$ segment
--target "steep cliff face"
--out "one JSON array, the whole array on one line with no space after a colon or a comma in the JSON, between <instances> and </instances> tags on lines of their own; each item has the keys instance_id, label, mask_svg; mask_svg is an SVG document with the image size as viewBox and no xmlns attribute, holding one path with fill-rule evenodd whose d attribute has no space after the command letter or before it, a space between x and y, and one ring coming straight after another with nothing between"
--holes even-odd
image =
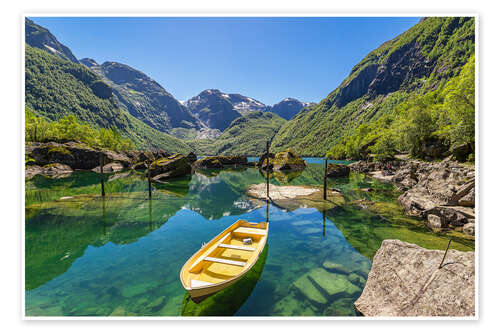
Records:
<instances>
[{"instance_id":1,"label":"steep cliff face","mask_svg":"<svg viewBox=\"0 0 500 333\"><path fill-rule=\"evenodd\" d=\"M102 77L113 89L113 93L117 98L122 107L128 110L130 114L148 125L160 131L165 132L177 127L190 128L196 127L196 120L188 110L159 84L155 81L143 73L129 66L115 62L104 62L101 66L94 59L84 58L79 61Z\"/></svg>"},{"instance_id":2,"label":"steep cliff face","mask_svg":"<svg viewBox=\"0 0 500 333\"><path fill-rule=\"evenodd\" d=\"M63 59L71 61L75 63L80 63L77 59L73 54L69 48L59 42L55 36L51 34L49 30L35 23L26 17L25 22L25 40L27 44L33 47L39 48L44 50Z\"/></svg>"},{"instance_id":3,"label":"steep cliff face","mask_svg":"<svg viewBox=\"0 0 500 333\"><path fill-rule=\"evenodd\" d=\"M433 17L424 19L404 33L382 45L367 55L360 63L353 67L350 74L341 84L316 106L304 109L280 129L273 141L272 150L276 151L291 148L303 155L324 155L339 139L363 123L373 121L393 110L394 106L403 101L412 93L429 91L435 89L446 80L456 75L474 52L474 18L466 17Z\"/></svg>"}]
</instances>

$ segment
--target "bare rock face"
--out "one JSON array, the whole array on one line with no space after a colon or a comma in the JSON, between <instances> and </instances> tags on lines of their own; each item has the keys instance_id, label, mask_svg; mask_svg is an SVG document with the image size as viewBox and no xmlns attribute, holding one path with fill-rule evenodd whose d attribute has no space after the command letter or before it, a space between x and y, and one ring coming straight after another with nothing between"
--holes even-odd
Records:
<instances>
[{"instance_id":1,"label":"bare rock face","mask_svg":"<svg viewBox=\"0 0 500 333\"><path fill-rule=\"evenodd\" d=\"M366 285L361 295L354 305L359 312L366 316L475 316L475 269L474 252L463 252L449 249L443 265L439 270L439 266L444 254L442 250L428 250L413 244L395 240L384 240L380 248L375 255Z\"/></svg>"}]
</instances>

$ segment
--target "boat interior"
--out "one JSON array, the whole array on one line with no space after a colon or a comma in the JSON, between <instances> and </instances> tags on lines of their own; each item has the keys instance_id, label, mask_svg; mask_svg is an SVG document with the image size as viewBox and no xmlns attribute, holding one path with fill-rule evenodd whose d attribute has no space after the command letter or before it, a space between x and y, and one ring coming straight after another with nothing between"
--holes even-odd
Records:
<instances>
[{"instance_id":1,"label":"boat interior","mask_svg":"<svg viewBox=\"0 0 500 333\"><path fill-rule=\"evenodd\" d=\"M244 272L247 268L255 263L266 241L267 233L267 223L253 223L242 221L215 238L207 244L190 259L183 275L184 280L189 287L194 288L199 288L228 280Z\"/></svg>"}]
</instances>

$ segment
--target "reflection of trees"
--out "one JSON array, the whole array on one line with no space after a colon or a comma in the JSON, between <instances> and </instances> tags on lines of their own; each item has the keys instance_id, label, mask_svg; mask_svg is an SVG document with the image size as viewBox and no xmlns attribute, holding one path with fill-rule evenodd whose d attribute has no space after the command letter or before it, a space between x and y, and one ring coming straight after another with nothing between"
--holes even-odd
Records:
<instances>
[{"instance_id":1,"label":"reflection of trees","mask_svg":"<svg viewBox=\"0 0 500 333\"><path fill-rule=\"evenodd\" d=\"M162 225L182 207L186 201L182 199L169 197L158 194L151 201L151 214L150 216L150 204L142 193L133 193L116 196L110 195L103 200L100 196L91 195L75 197L67 200L44 203L43 209L37 210L26 222L26 290L34 289L68 270L76 259L81 256L89 245L96 246L101 246L109 242L117 244L125 244L134 242Z\"/></svg>"}]
</instances>

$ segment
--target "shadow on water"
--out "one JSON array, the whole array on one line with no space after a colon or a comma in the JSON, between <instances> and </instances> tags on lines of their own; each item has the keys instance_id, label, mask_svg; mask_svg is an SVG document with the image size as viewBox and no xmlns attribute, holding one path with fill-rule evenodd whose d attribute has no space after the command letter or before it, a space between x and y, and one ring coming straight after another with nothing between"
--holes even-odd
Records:
<instances>
[{"instance_id":1,"label":"shadow on water","mask_svg":"<svg viewBox=\"0 0 500 333\"><path fill-rule=\"evenodd\" d=\"M254 266L237 282L233 285L215 294L210 296L199 303L195 303L186 291L182 305L181 314L183 316L233 316L245 302L252 292L260 278L266 261L269 245L266 245L263 250Z\"/></svg>"}]
</instances>

